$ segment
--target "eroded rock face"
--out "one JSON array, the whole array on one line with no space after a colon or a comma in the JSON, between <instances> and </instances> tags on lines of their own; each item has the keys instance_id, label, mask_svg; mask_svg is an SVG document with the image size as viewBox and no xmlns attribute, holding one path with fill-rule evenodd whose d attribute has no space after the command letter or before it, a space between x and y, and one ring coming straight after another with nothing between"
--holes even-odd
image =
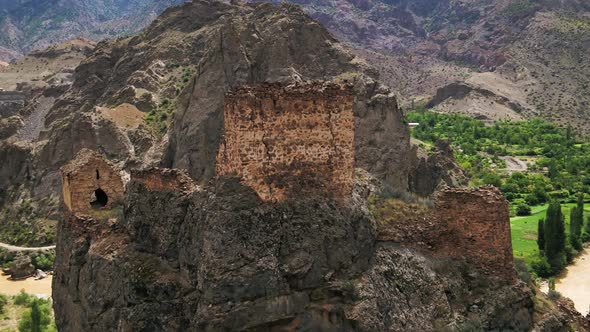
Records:
<instances>
[{"instance_id":1,"label":"eroded rock face","mask_svg":"<svg viewBox=\"0 0 590 332\"><path fill-rule=\"evenodd\" d=\"M31 276L34 274L35 270L30 257L25 255L17 256L10 266L10 274L12 279L15 280L26 278Z\"/></svg>"},{"instance_id":2,"label":"eroded rock face","mask_svg":"<svg viewBox=\"0 0 590 332\"><path fill-rule=\"evenodd\" d=\"M342 82L346 81L353 85L355 99L352 106L355 130L354 144L356 164L397 188L407 190L412 151L410 147L408 130L404 124L393 93L377 81L376 71L363 60L351 54L319 24L294 5L250 4L237 5L213 1L193 1L182 6L169 9L142 33L134 36L101 42L74 71L68 73L68 84L60 84L62 76L56 77L56 86L32 102L30 113L15 138L36 145L30 151L31 177L38 180L27 184L34 190L45 195L57 194L59 190L59 169L84 148L96 149L115 162L139 167L157 165L187 170L192 178L204 184L215 176L215 163L223 131L223 112L226 93L242 86L269 82L294 83L315 80ZM145 112L153 109L165 98L170 98L174 119L161 141L145 123L129 125L112 114L126 116L125 109L132 108ZM0 180L15 188L18 184L10 175Z\"/></svg>"},{"instance_id":3,"label":"eroded rock face","mask_svg":"<svg viewBox=\"0 0 590 332\"><path fill-rule=\"evenodd\" d=\"M459 187L467 184L468 180L467 174L458 164L454 156L453 150L448 142L442 140L437 142L434 152L430 155L417 158L417 161L410 174L409 181L410 191L424 197L428 197L447 186L452 187Z\"/></svg>"},{"instance_id":4,"label":"eroded rock face","mask_svg":"<svg viewBox=\"0 0 590 332\"><path fill-rule=\"evenodd\" d=\"M276 203L264 203L252 189L241 185L238 178L222 178L203 188L187 184L188 177L182 173L160 170L145 170L132 177L126 192L124 218L101 221L72 216L60 223L53 293L57 324L61 331L149 330L250 331L290 329L313 331L398 331L407 329L428 331L462 325L468 316L491 328L525 330L532 325L532 303L529 290L523 285L515 287L514 279L489 278L460 258L442 258L409 244L379 239L377 225L365 208L357 203L345 204L318 196L313 196ZM160 182L154 180L158 173L164 175Z\"/></svg>"}]
</instances>

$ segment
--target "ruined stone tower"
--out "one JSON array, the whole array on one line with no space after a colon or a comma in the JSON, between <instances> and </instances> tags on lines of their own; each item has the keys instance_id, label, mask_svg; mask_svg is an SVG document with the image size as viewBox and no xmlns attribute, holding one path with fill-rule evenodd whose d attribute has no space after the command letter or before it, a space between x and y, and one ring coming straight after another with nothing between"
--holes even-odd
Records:
<instances>
[{"instance_id":1,"label":"ruined stone tower","mask_svg":"<svg viewBox=\"0 0 590 332\"><path fill-rule=\"evenodd\" d=\"M62 168L62 188L64 201L65 205L69 211L75 214L88 214L94 209L107 209L122 201L124 193L124 181L122 171L98 153L88 149L82 149L69 163Z\"/></svg>"},{"instance_id":2,"label":"ruined stone tower","mask_svg":"<svg viewBox=\"0 0 590 332\"><path fill-rule=\"evenodd\" d=\"M218 175L235 175L242 178L242 182L256 191L262 199L269 201L280 201L289 196L298 195L312 191L337 198L345 198L351 196L354 170L354 137L353 94L350 86L327 83L313 83L309 84L284 86L278 84L264 84L251 87L244 87L226 96L224 114L224 135L217 158L216 170Z\"/></svg>"}]
</instances>

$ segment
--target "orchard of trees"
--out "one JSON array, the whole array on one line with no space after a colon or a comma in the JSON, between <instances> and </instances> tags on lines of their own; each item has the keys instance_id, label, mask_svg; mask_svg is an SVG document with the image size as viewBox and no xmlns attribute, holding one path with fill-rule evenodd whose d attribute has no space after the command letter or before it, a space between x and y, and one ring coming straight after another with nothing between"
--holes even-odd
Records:
<instances>
[{"instance_id":1,"label":"orchard of trees","mask_svg":"<svg viewBox=\"0 0 590 332\"><path fill-rule=\"evenodd\" d=\"M499 187L511 203L512 213L522 215L528 213L525 205L532 206L545 204L551 200L558 200L563 203L576 201L578 193L590 194L590 145L574 136L570 128L560 128L541 119L513 122L498 122L492 125L487 125L480 121L463 115L434 113L423 109L407 113L406 121L420 123L412 132L412 136L424 142L426 148L440 139L449 141L453 146L457 160L462 167L469 173L473 185L491 184ZM505 172L506 163L501 156L510 156L528 160L528 170L524 172Z\"/></svg>"}]
</instances>

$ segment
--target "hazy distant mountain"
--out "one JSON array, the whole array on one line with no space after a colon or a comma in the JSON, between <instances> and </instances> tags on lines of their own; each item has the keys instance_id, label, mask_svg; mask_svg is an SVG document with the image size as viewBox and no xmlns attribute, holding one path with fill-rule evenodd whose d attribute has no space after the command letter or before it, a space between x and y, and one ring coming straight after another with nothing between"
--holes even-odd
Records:
<instances>
[{"instance_id":1,"label":"hazy distant mountain","mask_svg":"<svg viewBox=\"0 0 590 332\"><path fill-rule=\"evenodd\" d=\"M433 99L430 105L441 111L466 113L482 119L515 119L540 116L559 124L567 124L586 134L590 134L590 1L585 0L321 0L290 0L304 7L305 11L324 25L338 38L354 44L360 54L380 69L383 79L398 91L404 104ZM438 98L431 98L438 92Z\"/></svg>"},{"instance_id":2,"label":"hazy distant mountain","mask_svg":"<svg viewBox=\"0 0 590 332\"><path fill-rule=\"evenodd\" d=\"M516 119L539 116L560 124L569 124L581 132L590 134L590 0L306 0L288 0L301 6L311 16L320 22L340 40L351 43L359 53L379 69L383 80L398 91L402 104L429 101L438 91L439 95L430 105L442 111L466 113L482 119ZM0 0L0 60L10 60L32 50L81 36L95 40L132 33L142 28L168 6L179 4L184 0Z\"/></svg>"},{"instance_id":3,"label":"hazy distant mountain","mask_svg":"<svg viewBox=\"0 0 590 332\"><path fill-rule=\"evenodd\" d=\"M35 49L45 48L50 45L79 37L85 37L97 40L136 32L145 26L166 8L182 2L181 0L37 0L0 0L0 60L11 60Z\"/></svg>"}]
</instances>

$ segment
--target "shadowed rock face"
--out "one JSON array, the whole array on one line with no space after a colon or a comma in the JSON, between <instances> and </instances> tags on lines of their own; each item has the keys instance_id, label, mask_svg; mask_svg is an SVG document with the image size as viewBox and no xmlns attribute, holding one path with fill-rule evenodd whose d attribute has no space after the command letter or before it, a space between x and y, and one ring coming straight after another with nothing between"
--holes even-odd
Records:
<instances>
[{"instance_id":1,"label":"shadowed rock face","mask_svg":"<svg viewBox=\"0 0 590 332\"><path fill-rule=\"evenodd\" d=\"M428 197L447 186L452 187L460 187L467 184L467 175L463 169L459 166L454 156L452 149L447 141L439 140L436 145L434 151L431 155L427 155L417 159L409 178L409 183L410 191L424 197Z\"/></svg>"},{"instance_id":2,"label":"shadowed rock face","mask_svg":"<svg viewBox=\"0 0 590 332\"><path fill-rule=\"evenodd\" d=\"M325 309L320 307L308 313L305 308L322 298L328 303L336 301L343 291L336 281L350 279L359 275L370 264L376 229L369 216L361 210L338 206L331 202L313 199L276 205L263 204L254 191L242 186L236 179L223 181L209 191L150 190L140 181L132 180L128 189L124 220L113 223L85 220L74 217L61 223L55 290L55 306L61 330L111 330L122 324L135 330L147 329L166 330L235 330L276 325L283 326L285 322L300 319L306 324L332 324L319 321ZM336 311L341 316L343 308Z\"/></svg>"},{"instance_id":3,"label":"shadowed rock face","mask_svg":"<svg viewBox=\"0 0 590 332\"><path fill-rule=\"evenodd\" d=\"M99 221L72 216L60 223L53 293L57 323L60 331L154 330L179 331L261 331L290 329L308 331L391 331L410 330L431 331L444 326L460 326L466 317L476 317L486 329L528 330L532 323L532 303L529 289L522 284L485 274L460 259L441 257L416 249L415 244L378 239L378 226L360 202L345 205L317 196L275 203L264 203L253 190L243 186L234 178L222 178L202 189L189 184L176 189L168 185L153 185L159 171L165 184L186 183L188 178L182 173L153 170L132 179L127 187L124 218ZM472 303L477 303L478 312L468 311Z\"/></svg>"}]
</instances>

